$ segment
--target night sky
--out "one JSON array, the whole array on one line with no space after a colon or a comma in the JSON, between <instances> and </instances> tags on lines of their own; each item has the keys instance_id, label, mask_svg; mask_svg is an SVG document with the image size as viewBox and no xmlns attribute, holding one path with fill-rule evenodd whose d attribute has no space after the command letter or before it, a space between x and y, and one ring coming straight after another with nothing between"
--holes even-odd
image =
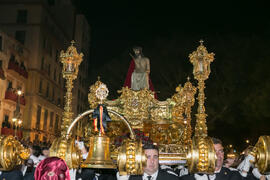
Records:
<instances>
[{"instance_id":1,"label":"night sky","mask_svg":"<svg viewBox=\"0 0 270 180\"><path fill-rule=\"evenodd\" d=\"M142 46L146 43L158 37L169 37L175 33L180 33L187 34L195 33L203 38L210 34L235 32L240 34L247 33L255 33L260 34L269 32L269 22L267 19L269 12L266 5L266 1L206 1L134 1L127 0L111 1L106 1L102 0L98 1L77 0L73 3L78 7L78 11L84 14L88 20L92 30L91 34L92 42L91 41L92 62L105 61L117 56L126 48L130 48L137 44Z\"/></svg>"},{"instance_id":2,"label":"night sky","mask_svg":"<svg viewBox=\"0 0 270 180\"><path fill-rule=\"evenodd\" d=\"M243 142L248 138L254 144L260 135L270 134L270 119L269 108L270 96L268 95L270 88L270 77L267 70L270 65L270 22L268 18L270 14L266 1L180 1L135 1L107 1L101 0L96 2L85 0L77 0L73 2L77 7L78 13L82 13L86 16L91 27L90 80L94 83L98 74L101 76L101 80L106 83L110 90L111 99L117 97L116 91L122 87L129 64L130 58L128 54L132 52L131 48L135 45L142 46L145 56L149 57L151 62L151 78L157 91L159 99L164 100L174 94L175 87L179 84L184 84L187 76L193 77L192 72L192 66L188 61L188 54L197 49L199 39L203 39L209 52L214 52L216 60L211 64L212 73L206 83L206 109L209 135L219 137L227 143L238 144L240 149L246 146ZM192 111L196 113L196 104ZM192 84L196 85L196 81L192 80Z\"/></svg>"}]
</instances>

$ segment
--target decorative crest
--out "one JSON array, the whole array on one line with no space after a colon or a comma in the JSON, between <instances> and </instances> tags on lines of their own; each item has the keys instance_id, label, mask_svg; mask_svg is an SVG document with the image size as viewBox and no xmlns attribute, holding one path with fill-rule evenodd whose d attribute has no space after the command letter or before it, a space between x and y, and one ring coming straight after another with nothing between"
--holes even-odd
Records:
<instances>
[{"instance_id":1,"label":"decorative crest","mask_svg":"<svg viewBox=\"0 0 270 180\"><path fill-rule=\"evenodd\" d=\"M109 91L106 85L102 83L103 84L99 84L101 85L97 88L96 92L96 96L100 101L101 102L102 102L107 98Z\"/></svg>"},{"instance_id":2,"label":"decorative crest","mask_svg":"<svg viewBox=\"0 0 270 180\"><path fill-rule=\"evenodd\" d=\"M90 105L90 108L96 108L98 104L102 104L107 97L109 93L109 91L106 85L100 81L100 77L98 75L98 79L94 84L90 86L89 91L90 91L88 95L88 101Z\"/></svg>"}]
</instances>

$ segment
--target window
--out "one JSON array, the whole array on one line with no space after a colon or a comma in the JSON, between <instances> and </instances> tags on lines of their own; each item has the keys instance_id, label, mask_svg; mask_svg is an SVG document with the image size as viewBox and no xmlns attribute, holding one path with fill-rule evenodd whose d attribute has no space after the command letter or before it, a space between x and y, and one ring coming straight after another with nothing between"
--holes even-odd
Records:
<instances>
[{"instance_id":1,"label":"window","mask_svg":"<svg viewBox=\"0 0 270 180\"><path fill-rule=\"evenodd\" d=\"M52 101L54 102L55 95L54 88L52 90Z\"/></svg>"},{"instance_id":2,"label":"window","mask_svg":"<svg viewBox=\"0 0 270 180\"><path fill-rule=\"evenodd\" d=\"M4 50L3 49L2 42L3 40L1 35L0 38L0 51Z\"/></svg>"},{"instance_id":3,"label":"window","mask_svg":"<svg viewBox=\"0 0 270 180\"><path fill-rule=\"evenodd\" d=\"M8 80L8 90L12 90L13 88L13 86L12 81Z\"/></svg>"},{"instance_id":4,"label":"window","mask_svg":"<svg viewBox=\"0 0 270 180\"><path fill-rule=\"evenodd\" d=\"M15 39L21 43L24 44L25 40L25 38L26 32L24 31L16 31L15 35Z\"/></svg>"},{"instance_id":5,"label":"window","mask_svg":"<svg viewBox=\"0 0 270 180\"><path fill-rule=\"evenodd\" d=\"M55 131L59 130L58 129L59 120L59 116L60 115L56 114L55 123Z\"/></svg>"},{"instance_id":6,"label":"window","mask_svg":"<svg viewBox=\"0 0 270 180\"><path fill-rule=\"evenodd\" d=\"M57 105L60 106L61 106L61 99L59 97L57 100Z\"/></svg>"},{"instance_id":7,"label":"window","mask_svg":"<svg viewBox=\"0 0 270 180\"><path fill-rule=\"evenodd\" d=\"M56 69L54 69L54 75L53 76L55 82L56 80Z\"/></svg>"},{"instance_id":8,"label":"window","mask_svg":"<svg viewBox=\"0 0 270 180\"><path fill-rule=\"evenodd\" d=\"M61 81L60 83L61 77L61 73L59 73L58 80L58 84L61 85Z\"/></svg>"},{"instance_id":9,"label":"window","mask_svg":"<svg viewBox=\"0 0 270 180\"><path fill-rule=\"evenodd\" d=\"M42 57L41 62L41 70L44 70L44 57Z\"/></svg>"},{"instance_id":10,"label":"window","mask_svg":"<svg viewBox=\"0 0 270 180\"><path fill-rule=\"evenodd\" d=\"M48 126L53 127L53 124L54 112L51 112L50 115L50 125Z\"/></svg>"},{"instance_id":11,"label":"window","mask_svg":"<svg viewBox=\"0 0 270 180\"><path fill-rule=\"evenodd\" d=\"M8 115L4 115L4 121L2 123L2 128L6 127L7 128L11 128L11 126L8 120L9 120L9 116Z\"/></svg>"},{"instance_id":12,"label":"window","mask_svg":"<svg viewBox=\"0 0 270 180\"><path fill-rule=\"evenodd\" d=\"M42 93L42 80L40 80L39 89L39 93Z\"/></svg>"},{"instance_id":13,"label":"window","mask_svg":"<svg viewBox=\"0 0 270 180\"><path fill-rule=\"evenodd\" d=\"M41 106L38 105L37 111L36 124L36 128L39 129L40 127L39 128L40 124L41 112Z\"/></svg>"},{"instance_id":14,"label":"window","mask_svg":"<svg viewBox=\"0 0 270 180\"><path fill-rule=\"evenodd\" d=\"M49 95L49 83L47 85L46 92L46 96L48 99Z\"/></svg>"},{"instance_id":15,"label":"window","mask_svg":"<svg viewBox=\"0 0 270 180\"><path fill-rule=\"evenodd\" d=\"M47 41L46 37L44 37L43 44L43 48L46 48Z\"/></svg>"},{"instance_id":16,"label":"window","mask_svg":"<svg viewBox=\"0 0 270 180\"><path fill-rule=\"evenodd\" d=\"M48 115L48 111L46 108L44 114L44 119L43 130L45 130L46 132L47 128L47 123Z\"/></svg>"},{"instance_id":17,"label":"window","mask_svg":"<svg viewBox=\"0 0 270 180\"><path fill-rule=\"evenodd\" d=\"M17 23L19 23L23 24L27 23L27 14L28 14L27 10L18 10L17 13Z\"/></svg>"},{"instance_id":18,"label":"window","mask_svg":"<svg viewBox=\"0 0 270 180\"><path fill-rule=\"evenodd\" d=\"M48 64L48 76L50 76L51 70L51 66L52 65Z\"/></svg>"},{"instance_id":19,"label":"window","mask_svg":"<svg viewBox=\"0 0 270 180\"><path fill-rule=\"evenodd\" d=\"M56 49L55 59L56 63L58 60L58 55L59 51L57 50Z\"/></svg>"},{"instance_id":20,"label":"window","mask_svg":"<svg viewBox=\"0 0 270 180\"><path fill-rule=\"evenodd\" d=\"M15 62L15 58L14 54L11 54L9 61Z\"/></svg>"},{"instance_id":21,"label":"window","mask_svg":"<svg viewBox=\"0 0 270 180\"><path fill-rule=\"evenodd\" d=\"M35 141L38 141L39 139L39 135L37 134L35 134Z\"/></svg>"},{"instance_id":22,"label":"window","mask_svg":"<svg viewBox=\"0 0 270 180\"><path fill-rule=\"evenodd\" d=\"M48 51L51 58L52 56L52 45L50 41L48 44Z\"/></svg>"}]
</instances>

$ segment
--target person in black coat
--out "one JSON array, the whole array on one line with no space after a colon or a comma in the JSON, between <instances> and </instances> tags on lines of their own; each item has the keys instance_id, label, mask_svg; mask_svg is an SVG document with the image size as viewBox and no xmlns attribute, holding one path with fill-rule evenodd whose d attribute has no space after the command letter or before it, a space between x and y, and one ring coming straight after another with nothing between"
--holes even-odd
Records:
<instances>
[{"instance_id":1,"label":"person in black coat","mask_svg":"<svg viewBox=\"0 0 270 180\"><path fill-rule=\"evenodd\" d=\"M179 180L179 177L171 174L159 168L159 152L158 147L152 144L145 144L143 147L144 151L145 149L146 159L147 157L146 167L144 167L144 171L143 175L132 175L128 177L129 176L118 176L117 179L120 180L128 179L129 180Z\"/></svg>"},{"instance_id":2,"label":"person in black coat","mask_svg":"<svg viewBox=\"0 0 270 180\"><path fill-rule=\"evenodd\" d=\"M136 175L136 176L134 175L129 177L129 180L141 180L146 179L148 180L150 177L150 180L179 180L179 177L168 173L164 170L159 169L157 172L157 176L156 177L152 177L151 175L151 177L144 173L143 177L142 175Z\"/></svg>"},{"instance_id":3,"label":"person in black coat","mask_svg":"<svg viewBox=\"0 0 270 180\"><path fill-rule=\"evenodd\" d=\"M240 175L238 171L232 171L229 169L225 167L222 167L219 172L212 175L204 174L191 174L180 177L181 180L244 180L245 178Z\"/></svg>"},{"instance_id":4,"label":"person in black coat","mask_svg":"<svg viewBox=\"0 0 270 180\"><path fill-rule=\"evenodd\" d=\"M203 174L191 174L183 176L179 179L184 180L241 180L246 178L242 177L238 171L232 171L229 169L225 167L223 167L224 156L224 152L222 144L222 141L216 138L212 138L214 144L214 148L216 153L217 158L216 162L215 173L211 175Z\"/></svg>"},{"instance_id":5,"label":"person in black coat","mask_svg":"<svg viewBox=\"0 0 270 180\"><path fill-rule=\"evenodd\" d=\"M23 177L23 175L21 171L16 169L17 170L6 171L2 171L0 174L1 174L0 176L0 180L21 180L25 179Z\"/></svg>"}]
</instances>

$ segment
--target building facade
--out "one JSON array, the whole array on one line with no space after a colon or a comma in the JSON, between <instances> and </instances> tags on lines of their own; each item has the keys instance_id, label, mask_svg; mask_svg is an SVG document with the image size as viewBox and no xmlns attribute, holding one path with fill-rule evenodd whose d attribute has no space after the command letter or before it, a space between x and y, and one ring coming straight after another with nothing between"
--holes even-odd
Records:
<instances>
[{"instance_id":1,"label":"building facade","mask_svg":"<svg viewBox=\"0 0 270 180\"><path fill-rule=\"evenodd\" d=\"M81 100L87 101L87 95L83 89L83 81L87 78L88 68L87 62L89 57L89 43L86 48L82 37L83 33L77 33L86 31L77 28L83 28L90 29L88 23L81 26L77 27L75 9L70 0L56 0L52 1L40 0L0 0L0 29L5 32L25 46L29 50L28 77L25 87L25 93L26 103L23 116L24 135L32 141L50 141L54 138L59 135L64 104L65 87L65 83L62 77L62 65L59 60L60 51L67 49L72 39L76 41L81 39L81 42L74 44L78 47L78 52L82 52L86 55L83 62L87 61L79 72L77 80L74 81L73 106L74 116L77 116L77 106L80 112L83 108L85 103Z\"/></svg>"},{"instance_id":2,"label":"building facade","mask_svg":"<svg viewBox=\"0 0 270 180\"><path fill-rule=\"evenodd\" d=\"M15 135L15 128L17 132L21 132L22 124L22 118L23 118L26 105L25 91L28 78L28 74L27 69L29 58L29 50L24 47L23 45L13 38L4 33L0 30L0 114L1 134L10 135ZM17 134L16 135L21 137L22 135L21 133ZM21 91L21 93L17 92Z\"/></svg>"}]
</instances>

